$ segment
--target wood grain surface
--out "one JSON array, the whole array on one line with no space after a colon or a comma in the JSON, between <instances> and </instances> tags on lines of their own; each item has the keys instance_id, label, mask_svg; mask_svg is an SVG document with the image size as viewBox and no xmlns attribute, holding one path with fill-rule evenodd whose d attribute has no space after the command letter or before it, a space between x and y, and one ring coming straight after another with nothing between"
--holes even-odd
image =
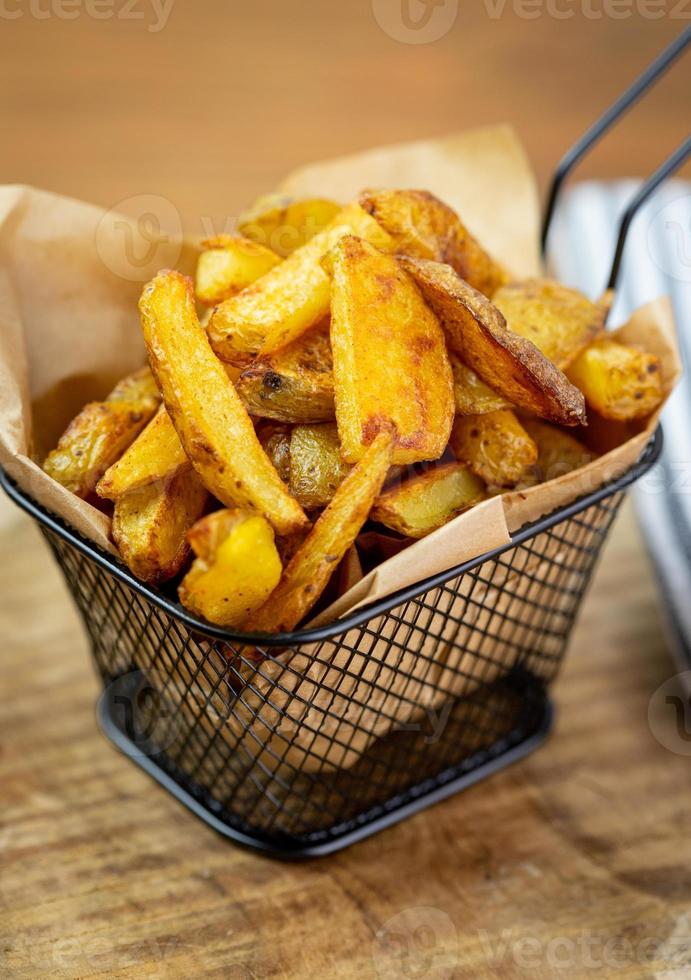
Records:
<instances>
[{"instance_id":1,"label":"wood grain surface","mask_svg":"<svg viewBox=\"0 0 691 980\"><path fill-rule=\"evenodd\" d=\"M3 690L0 702L0 977L447 978L620 976L627 978L691 977L691 818L688 756L667 750L655 739L648 720L650 697L675 672L660 627L654 583L629 506L615 527L556 686L557 732L542 750L510 770L335 857L297 865L279 864L236 849L204 827L112 748L98 732L93 711L98 689L79 621L35 527L4 501L0 510L0 626ZM627 18L585 16L585 3L558 4L575 11L572 20L518 17L518 4L463 6L454 27L436 43L409 45L393 38L375 23L376 0L351 0L346 4L269 0L244 3L176 1L164 29L149 32L154 8L139 0L144 19L124 19L119 1L110 20L96 20L82 3L75 19L63 19L56 0L33 5L5 3L0 14L0 106L4 131L0 181L31 183L110 207L144 193L170 199L191 232L222 225L294 165L380 143L429 135L510 118L526 141L543 183L560 152L683 24L670 16L647 20L633 2ZM671 74L582 170L585 175L643 174L683 136L688 123L688 65ZM682 752L690 747L675 731L673 714L659 697L652 702L655 731Z\"/></svg>"}]
</instances>

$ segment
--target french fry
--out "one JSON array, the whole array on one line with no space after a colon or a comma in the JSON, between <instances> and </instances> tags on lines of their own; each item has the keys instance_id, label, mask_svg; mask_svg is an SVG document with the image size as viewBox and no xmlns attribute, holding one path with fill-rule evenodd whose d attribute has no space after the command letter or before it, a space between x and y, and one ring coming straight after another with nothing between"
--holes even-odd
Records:
<instances>
[{"instance_id":1,"label":"french fry","mask_svg":"<svg viewBox=\"0 0 691 980\"><path fill-rule=\"evenodd\" d=\"M196 315L191 280L175 272L162 272L144 288L139 304L143 330L152 368L169 414L185 451L207 489L227 506L251 506L264 515L280 533L289 534L308 522L304 512L288 491L261 446L248 415L222 365L213 353Z\"/></svg>"},{"instance_id":2,"label":"french fry","mask_svg":"<svg viewBox=\"0 0 691 980\"><path fill-rule=\"evenodd\" d=\"M289 196L278 194L270 194L259 198L250 209L240 216L237 227L241 233L251 239L270 248L280 256L287 257L325 228L336 216L342 210L341 206L330 200L321 198L295 200Z\"/></svg>"},{"instance_id":3,"label":"french fry","mask_svg":"<svg viewBox=\"0 0 691 980\"><path fill-rule=\"evenodd\" d=\"M307 423L333 420L335 416L331 349L328 328L320 325L309 330L286 348L266 357L255 360L241 373L235 387L251 415L295 423Z\"/></svg>"},{"instance_id":4,"label":"french fry","mask_svg":"<svg viewBox=\"0 0 691 980\"><path fill-rule=\"evenodd\" d=\"M178 592L182 604L194 614L213 623L227 628L241 625L246 618L263 604L280 581L282 566L274 539L274 532L266 519L252 511L222 509L202 518L187 534L196 558L179 587Z\"/></svg>"},{"instance_id":5,"label":"french fry","mask_svg":"<svg viewBox=\"0 0 691 980\"><path fill-rule=\"evenodd\" d=\"M418 190L384 190L364 193L359 200L362 207L377 220L396 242L396 252L412 257L432 260L450 265L469 285L490 297L509 277L502 267L489 256L465 227L455 212L430 192Z\"/></svg>"},{"instance_id":6,"label":"french fry","mask_svg":"<svg viewBox=\"0 0 691 980\"><path fill-rule=\"evenodd\" d=\"M105 472L124 452L152 417L160 402L160 396L149 368L144 368L119 382L105 401L88 403L71 422L61 437L56 448L49 453L43 464L44 471L59 483L81 498L88 498Z\"/></svg>"},{"instance_id":7,"label":"french fry","mask_svg":"<svg viewBox=\"0 0 691 980\"><path fill-rule=\"evenodd\" d=\"M393 247L389 237L372 218L354 203L341 211L325 229L295 251L283 262L241 293L221 303L212 314L208 329L209 338L217 355L225 361L244 363L248 357L256 354L267 355L288 345L312 326L325 318L329 311L330 289L329 280L320 263L323 257L344 234L357 234L383 250Z\"/></svg>"},{"instance_id":8,"label":"french fry","mask_svg":"<svg viewBox=\"0 0 691 980\"><path fill-rule=\"evenodd\" d=\"M195 292L197 300L203 305L214 306L250 285L279 263L282 259L277 254L264 246L241 236L233 236L223 234L202 242L204 250L199 256L195 278Z\"/></svg>"},{"instance_id":9,"label":"french fry","mask_svg":"<svg viewBox=\"0 0 691 980\"><path fill-rule=\"evenodd\" d=\"M256 430L260 443L284 483L288 486L290 482L290 453L291 425L269 421L260 421Z\"/></svg>"},{"instance_id":10,"label":"french fry","mask_svg":"<svg viewBox=\"0 0 691 980\"><path fill-rule=\"evenodd\" d=\"M504 285L493 297L493 302L503 315L510 330L531 341L551 361L564 372L584 348L603 332L605 320L611 301L611 294L607 294L596 304L579 292L554 281L545 279L533 279Z\"/></svg>"},{"instance_id":11,"label":"french fry","mask_svg":"<svg viewBox=\"0 0 691 980\"><path fill-rule=\"evenodd\" d=\"M254 614L249 617L244 628L250 631L268 633L292 630L305 616L317 601L342 558L354 542L369 513L386 477L392 458L392 432L382 432L374 439L361 460L344 479L333 498L284 570L280 583L264 605Z\"/></svg>"},{"instance_id":12,"label":"french fry","mask_svg":"<svg viewBox=\"0 0 691 980\"><path fill-rule=\"evenodd\" d=\"M340 453L340 442L336 425L332 422L316 425L296 425L292 431L290 441L290 491L303 507L308 510L325 506L330 502L339 486L351 468L343 462Z\"/></svg>"},{"instance_id":13,"label":"french fry","mask_svg":"<svg viewBox=\"0 0 691 980\"><path fill-rule=\"evenodd\" d=\"M482 415L457 417L450 440L451 449L458 460L467 463L471 470L491 487L513 487L520 481L527 468L534 465L538 458L537 446L512 411L502 410Z\"/></svg>"},{"instance_id":14,"label":"french fry","mask_svg":"<svg viewBox=\"0 0 691 980\"><path fill-rule=\"evenodd\" d=\"M454 388L454 399L457 414L464 415L485 414L489 412L511 407L511 403L493 390L480 379L478 375L467 366L457 355L450 353L449 358L452 369Z\"/></svg>"},{"instance_id":15,"label":"french fry","mask_svg":"<svg viewBox=\"0 0 691 980\"><path fill-rule=\"evenodd\" d=\"M533 343L507 329L503 316L493 303L458 276L450 266L432 262L401 257L399 262L414 278L426 300L439 318L445 331L450 348L495 392L512 404L555 422L568 426L585 422L585 406L583 396Z\"/></svg>"},{"instance_id":16,"label":"french fry","mask_svg":"<svg viewBox=\"0 0 691 980\"><path fill-rule=\"evenodd\" d=\"M536 419L522 418L521 425L537 446L538 456L535 464L521 477L521 485L530 485L549 481L586 465L594 459L596 455L570 434L563 431L550 424Z\"/></svg>"},{"instance_id":17,"label":"french fry","mask_svg":"<svg viewBox=\"0 0 691 980\"><path fill-rule=\"evenodd\" d=\"M324 261L332 277L331 328L336 416L344 461L357 462L378 431L393 426L395 433L393 462L408 463L439 458L446 447L454 415L453 381L441 327L416 286L394 257L379 252L370 244L353 236L344 236Z\"/></svg>"},{"instance_id":18,"label":"french fry","mask_svg":"<svg viewBox=\"0 0 691 980\"><path fill-rule=\"evenodd\" d=\"M150 584L158 584L172 578L179 572L189 553L186 537L187 532L203 513L209 495L194 471L189 468L166 480L153 483L125 493L116 500L112 524L112 537L125 563L138 578Z\"/></svg>"},{"instance_id":19,"label":"french fry","mask_svg":"<svg viewBox=\"0 0 691 980\"><path fill-rule=\"evenodd\" d=\"M160 405L157 413L120 458L117 462L108 468L96 487L96 492L102 497L115 500L123 494L156 481L167 479L184 469L191 468L191 464L183 449L176 431L164 406Z\"/></svg>"},{"instance_id":20,"label":"french fry","mask_svg":"<svg viewBox=\"0 0 691 980\"><path fill-rule=\"evenodd\" d=\"M413 538L424 537L462 512L485 498L486 492L484 482L472 472L465 463L451 462L431 469L387 490L379 496L371 512L372 519L405 536Z\"/></svg>"},{"instance_id":21,"label":"french fry","mask_svg":"<svg viewBox=\"0 0 691 980\"><path fill-rule=\"evenodd\" d=\"M653 355L619 343L609 338L600 338L583 351L568 369L568 377L584 393L587 403L604 418L617 421L628 421L647 417L661 402L664 396L659 359Z\"/></svg>"}]
</instances>

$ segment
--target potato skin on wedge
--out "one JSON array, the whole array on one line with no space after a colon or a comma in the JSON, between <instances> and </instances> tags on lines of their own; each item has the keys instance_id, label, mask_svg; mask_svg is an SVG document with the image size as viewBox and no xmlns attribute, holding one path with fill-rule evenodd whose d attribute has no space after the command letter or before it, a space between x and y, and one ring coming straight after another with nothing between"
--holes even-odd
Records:
<instances>
[{"instance_id":1,"label":"potato skin on wedge","mask_svg":"<svg viewBox=\"0 0 691 980\"><path fill-rule=\"evenodd\" d=\"M587 403L604 418L616 421L628 421L645 418L661 403L664 395L659 358L606 337L597 340L583 351L568 369L568 377L584 393Z\"/></svg>"},{"instance_id":2,"label":"potato skin on wedge","mask_svg":"<svg viewBox=\"0 0 691 980\"><path fill-rule=\"evenodd\" d=\"M570 434L561 430L550 424L536 419L521 418L521 424L536 445L538 452L537 460L521 478L521 485L530 485L549 481L586 465L595 458L595 454Z\"/></svg>"},{"instance_id":3,"label":"potato skin on wedge","mask_svg":"<svg viewBox=\"0 0 691 980\"><path fill-rule=\"evenodd\" d=\"M332 499L337 489L351 468L342 460L340 452L340 441L335 423L324 423L317 425L298 425L293 428L290 439L290 491L304 508L308 510L326 506Z\"/></svg>"},{"instance_id":4,"label":"potato skin on wedge","mask_svg":"<svg viewBox=\"0 0 691 980\"><path fill-rule=\"evenodd\" d=\"M274 538L273 530L265 518L255 512L238 509L222 509L203 518L189 531L188 538L196 557L177 591L182 604L194 614L215 624L226 627L239 626L251 613L262 605L280 581L282 566Z\"/></svg>"},{"instance_id":5,"label":"potato skin on wedge","mask_svg":"<svg viewBox=\"0 0 691 980\"><path fill-rule=\"evenodd\" d=\"M152 368L169 414L188 457L208 490L227 506L251 506L264 515L280 533L288 534L308 523L299 503L292 498L260 444L251 421L223 367L214 354L196 315L191 280L175 272L164 272L155 277L144 289L139 303L143 330Z\"/></svg>"},{"instance_id":6,"label":"potato skin on wedge","mask_svg":"<svg viewBox=\"0 0 691 980\"><path fill-rule=\"evenodd\" d=\"M393 427L395 433L393 463L411 463L441 457L447 444L454 414L453 381L442 329L434 313L427 306L414 282L392 256L385 255L366 242L353 236L344 236L324 261L332 277L331 328L336 416L344 460L356 463L378 432Z\"/></svg>"},{"instance_id":7,"label":"potato skin on wedge","mask_svg":"<svg viewBox=\"0 0 691 980\"><path fill-rule=\"evenodd\" d=\"M549 420L565 425L585 423L585 403L582 395L533 343L507 329L504 317L494 304L458 276L450 266L421 260L399 257L399 261L415 280L426 300L438 316L447 336L449 345L462 359L493 391L507 399L510 403Z\"/></svg>"},{"instance_id":8,"label":"potato skin on wedge","mask_svg":"<svg viewBox=\"0 0 691 980\"><path fill-rule=\"evenodd\" d=\"M213 306L234 295L253 283L281 261L280 256L264 246L241 236L219 235L203 242L204 251L199 256L195 277L195 292L197 300L203 305Z\"/></svg>"},{"instance_id":9,"label":"potato skin on wedge","mask_svg":"<svg viewBox=\"0 0 691 980\"><path fill-rule=\"evenodd\" d=\"M160 395L148 366L121 380L104 402L88 403L70 423L60 439L56 448L49 453L43 464L44 471L63 486L81 498L88 498L105 472L123 453L153 416L160 402Z\"/></svg>"},{"instance_id":10,"label":"potato skin on wedge","mask_svg":"<svg viewBox=\"0 0 691 980\"><path fill-rule=\"evenodd\" d=\"M116 463L109 467L96 487L99 496L114 500L124 493L159 480L167 479L184 469L191 469L191 464L183 449L178 436L164 405L160 405L156 414Z\"/></svg>"},{"instance_id":11,"label":"potato skin on wedge","mask_svg":"<svg viewBox=\"0 0 691 980\"><path fill-rule=\"evenodd\" d=\"M467 463L471 470L491 487L512 487L519 483L527 468L535 464L538 458L538 448L512 411L503 410L476 416L459 416L454 425L450 443L452 451L458 460Z\"/></svg>"},{"instance_id":12,"label":"potato skin on wedge","mask_svg":"<svg viewBox=\"0 0 691 980\"><path fill-rule=\"evenodd\" d=\"M343 208L329 199L319 198L297 199L281 194L270 194L259 198L238 220L238 229L243 235L271 249L281 256L287 257L325 228Z\"/></svg>"},{"instance_id":13,"label":"potato skin on wedge","mask_svg":"<svg viewBox=\"0 0 691 980\"><path fill-rule=\"evenodd\" d=\"M158 584L172 578L179 572L189 553L186 534L204 511L208 498L208 493L193 470L188 469L166 480L153 483L125 493L116 500L112 524L112 537L124 561L136 577L149 584Z\"/></svg>"},{"instance_id":14,"label":"potato skin on wedge","mask_svg":"<svg viewBox=\"0 0 691 980\"><path fill-rule=\"evenodd\" d=\"M451 462L433 468L402 483L385 490L377 499L370 515L372 519L401 534L413 538L421 538L442 526L463 511L476 504L486 497L485 483L472 472L465 463Z\"/></svg>"},{"instance_id":15,"label":"potato skin on wedge","mask_svg":"<svg viewBox=\"0 0 691 980\"><path fill-rule=\"evenodd\" d=\"M249 631L270 633L291 630L300 623L318 599L341 560L353 543L366 520L386 478L392 460L392 432L382 432L374 440L359 463L355 466L340 485L331 502L321 515L284 570L280 583L262 608L248 618L243 627Z\"/></svg>"}]
</instances>

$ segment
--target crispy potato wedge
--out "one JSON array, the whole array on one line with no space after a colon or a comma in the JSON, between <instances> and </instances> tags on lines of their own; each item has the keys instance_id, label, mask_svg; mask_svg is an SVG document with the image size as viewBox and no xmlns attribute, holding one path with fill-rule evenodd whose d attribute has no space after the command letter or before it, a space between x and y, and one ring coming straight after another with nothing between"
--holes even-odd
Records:
<instances>
[{"instance_id":1,"label":"crispy potato wedge","mask_svg":"<svg viewBox=\"0 0 691 980\"><path fill-rule=\"evenodd\" d=\"M611 298L608 293L600 303L595 304L578 291L548 279L532 279L502 286L493 297L493 303L499 309L511 331L529 340L551 361L563 372L574 361L580 352L602 333Z\"/></svg>"},{"instance_id":2,"label":"crispy potato wedge","mask_svg":"<svg viewBox=\"0 0 691 980\"><path fill-rule=\"evenodd\" d=\"M450 353L449 356L453 377L455 406L457 414L464 415L485 414L489 412L512 407L510 402L494 391L480 379L478 375L463 362L457 355Z\"/></svg>"},{"instance_id":3,"label":"crispy potato wedge","mask_svg":"<svg viewBox=\"0 0 691 980\"><path fill-rule=\"evenodd\" d=\"M465 463L451 462L431 469L387 490L379 496L370 514L372 519L401 534L413 538L422 538L486 497L485 483L472 472Z\"/></svg>"},{"instance_id":4,"label":"crispy potato wedge","mask_svg":"<svg viewBox=\"0 0 691 980\"><path fill-rule=\"evenodd\" d=\"M132 490L119 497L115 503L112 525L112 537L125 563L138 578L150 584L157 584L172 578L179 572L189 553L186 534L204 511L209 495L193 469L179 472L171 478Z\"/></svg>"},{"instance_id":5,"label":"crispy potato wedge","mask_svg":"<svg viewBox=\"0 0 691 980\"><path fill-rule=\"evenodd\" d=\"M191 464L183 449L178 436L164 405L160 405L156 414L116 463L108 468L95 488L99 496L114 500L124 493L157 481L167 479L186 468L191 468Z\"/></svg>"},{"instance_id":6,"label":"crispy potato wedge","mask_svg":"<svg viewBox=\"0 0 691 980\"><path fill-rule=\"evenodd\" d=\"M587 403L605 418L617 421L626 421L645 418L661 403L664 395L659 359L655 356L608 338L601 338L586 348L568 368L568 377L584 393Z\"/></svg>"},{"instance_id":7,"label":"crispy potato wedge","mask_svg":"<svg viewBox=\"0 0 691 980\"><path fill-rule=\"evenodd\" d=\"M431 193L418 190L382 190L363 194L360 199L361 206L379 222L395 241L397 252L409 256L448 264L470 285L489 297L509 278L504 269L488 255L462 223L454 211Z\"/></svg>"},{"instance_id":8,"label":"crispy potato wedge","mask_svg":"<svg viewBox=\"0 0 691 980\"><path fill-rule=\"evenodd\" d=\"M256 431L261 445L284 483L288 486L290 482L290 451L291 425L268 421L260 421Z\"/></svg>"},{"instance_id":9,"label":"crispy potato wedge","mask_svg":"<svg viewBox=\"0 0 691 980\"><path fill-rule=\"evenodd\" d=\"M144 336L153 370L170 416L186 453L207 489L228 506L251 506L264 515L280 533L289 534L308 522L299 504L292 498L260 444L251 421L223 367L214 354L196 315L191 280L175 272L162 272L143 289L139 305Z\"/></svg>"},{"instance_id":10,"label":"crispy potato wedge","mask_svg":"<svg viewBox=\"0 0 691 980\"><path fill-rule=\"evenodd\" d=\"M195 292L197 300L205 306L213 306L234 295L253 283L281 261L280 256L263 245L242 236L219 235L203 242L204 251L200 254L197 265L195 280Z\"/></svg>"},{"instance_id":11,"label":"crispy potato wedge","mask_svg":"<svg viewBox=\"0 0 691 980\"><path fill-rule=\"evenodd\" d=\"M330 286L328 277L321 266L321 259L344 234L356 234L384 250L393 247L390 238L371 217L357 205L353 204L339 212L327 228L295 251L282 263L240 294L221 303L213 313L208 328L209 338L218 357L232 363L246 363L248 356L269 354L288 345L312 326L325 318L329 312Z\"/></svg>"},{"instance_id":12,"label":"crispy potato wedge","mask_svg":"<svg viewBox=\"0 0 691 980\"><path fill-rule=\"evenodd\" d=\"M521 478L521 485L529 485L546 482L585 466L595 458L595 454L570 434L563 431L548 423L535 419L521 418L521 424L537 446L538 456L536 461Z\"/></svg>"},{"instance_id":13,"label":"crispy potato wedge","mask_svg":"<svg viewBox=\"0 0 691 980\"><path fill-rule=\"evenodd\" d=\"M261 609L249 617L245 625L246 630L267 633L292 630L306 615L320 596L345 553L351 547L368 516L372 506L381 489L391 463L392 451L392 432L382 432L374 439L361 460L344 479L329 505L324 511L285 569L279 585Z\"/></svg>"},{"instance_id":14,"label":"crispy potato wedge","mask_svg":"<svg viewBox=\"0 0 691 980\"><path fill-rule=\"evenodd\" d=\"M454 425L450 443L452 451L458 460L467 463L471 470L491 487L513 487L520 481L527 467L534 465L538 458L538 447L512 411L502 410L482 415L458 417Z\"/></svg>"},{"instance_id":15,"label":"crispy potato wedge","mask_svg":"<svg viewBox=\"0 0 691 980\"><path fill-rule=\"evenodd\" d=\"M44 472L82 499L90 495L105 472L123 453L153 416L160 402L160 395L148 366L120 381L104 402L88 403L71 422L61 437L56 448L49 453L43 464Z\"/></svg>"},{"instance_id":16,"label":"crispy potato wedge","mask_svg":"<svg viewBox=\"0 0 691 980\"><path fill-rule=\"evenodd\" d=\"M290 491L304 508L309 510L325 506L331 501L337 489L351 468L341 458L338 431L335 423L325 423L317 425L298 425L293 428L290 441Z\"/></svg>"},{"instance_id":17,"label":"crispy potato wedge","mask_svg":"<svg viewBox=\"0 0 691 980\"><path fill-rule=\"evenodd\" d=\"M415 279L424 297L439 318L446 334L449 345L478 376L494 391L512 404L555 422L568 426L585 422L585 406L583 396L534 344L507 329L503 316L487 298L461 279L450 266L427 261L400 257L399 262Z\"/></svg>"},{"instance_id":18,"label":"crispy potato wedge","mask_svg":"<svg viewBox=\"0 0 691 980\"><path fill-rule=\"evenodd\" d=\"M439 458L446 447L454 414L453 381L442 330L435 315L425 303L414 282L393 257L379 252L371 244L353 236L344 236L324 261L332 277L332 301L331 340L333 357L336 416L344 461L357 462L378 431L394 426L395 434L393 462L406 463Z\"/></svg>"},{"instance_id":19,"label":"crispy potato wedge","mask_svg":"<svg viewBox=\"0 0 691 980\"><path fill-rule=\"evenodd\" d=\"M342 209L341 205L327 199L319 198L298 200L282 194L270 194L259 198L250 209L240 216L238 223L238 231L252 240L270 248L280 256L287 257L325 228Z\"/></svg>"},{"instance_id":20,"label":"crispy potato wedge","mask_svg":"<svg viewBox=\"0 0 691 980\"><path fill-rule=\"evenodd\" d=\"M319 326L311 329L281 351L254 361L241 373L236 383L236 390L252 415L293 423L308 423L334 420L335 415L331 350L328 326Z\"/></svg>"},{"instance_id":21,"label":"crispy potato wedge","mask_svg":"<svg viewBox=\"0 0 691 980\"><path fill-rule=\"evenodd\" d=\"M188 538L196 557L178 589L180 601L192 613L220 626L229 627L241 625L249 615L262 605L281 580L282 566L275 542L273 530L265 518L255 512L238 509L223 509L204 517L189 531Z\"/></svg>"}]
</instances>

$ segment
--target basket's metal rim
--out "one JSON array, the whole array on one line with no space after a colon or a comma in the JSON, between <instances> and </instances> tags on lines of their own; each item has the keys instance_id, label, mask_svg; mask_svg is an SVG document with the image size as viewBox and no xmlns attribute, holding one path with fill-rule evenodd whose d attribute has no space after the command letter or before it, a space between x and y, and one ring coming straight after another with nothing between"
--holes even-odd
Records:
<instances>
[{"instance_id":1,"label":"basket's metal rim","mask_svg":"<svg viewBox=\"0 0 691 980\"><path fill-rule=\"evenodd\" d=\"M83 537L32 499L12 481L4 469L0 466L0 486L17 505L41 524L74 547L120 581L193 631L210 638L237 645L253 645L263 647L282 647L321 641L336 637L378 615L384 614L396 606L475 568L515 546L629 486L650 469L659 458L663 443L662 428L658 426L652 438L636 463L618 478L539 519L523 527L512 535L510 543L506 544L359 608L349 615L322 626L289 632L269 634L249 633L228 630L209 623L190 614L179 604L138 580L124 565Z\"/></svg>"}]
</instances>

